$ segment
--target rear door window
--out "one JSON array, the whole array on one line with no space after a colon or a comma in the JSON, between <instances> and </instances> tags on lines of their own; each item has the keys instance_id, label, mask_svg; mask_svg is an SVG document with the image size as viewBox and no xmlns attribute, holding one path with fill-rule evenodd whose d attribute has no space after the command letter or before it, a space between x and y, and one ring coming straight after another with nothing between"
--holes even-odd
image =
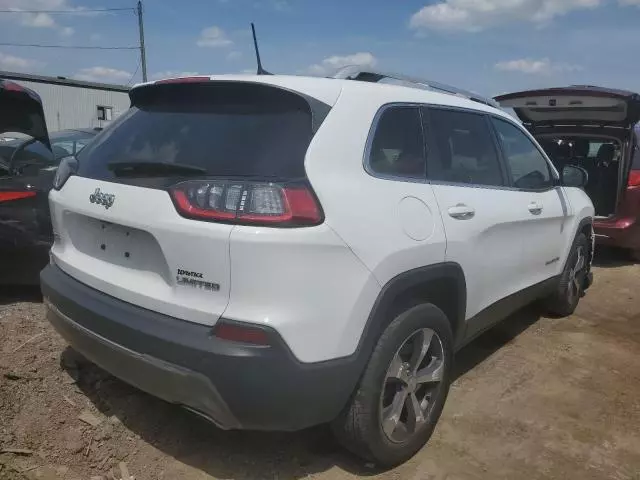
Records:
<instances>
[{"instance_id":1,"label":"rear door window","mask_svg":"<svg viewBox=\"0 0 640 480\"><path fill-rule=\"evenodd\" d=\"M411 179L426 179L426 163L424 141L419 107L413 106L393 106L385 109L379 117L369 153L368 166L368 171L374 175Z\"/></svg>"},{"instance_id":2,"label":"rear door window","mask_svg":"<svg viewBox=\"0 0 640 480\"><path fill-rule=\"evenodd\" d=\"M501 186L505 184L501 166L493 137L486 119L483 115L464 111L430 108L426 108L428 123L429 136L438 152L438 161L429 161L428 177L432 180L455 183L488 186Z\"/></svg>"},{"instance_id":3,"label":"rear door window","mask_svg":"<svg viewBox=\"0 0 640 480\"><path fill-rule=\"evenodd\" d=\"M310 106L300 95L269 86L223 82L201 84L182 84L155 86L140 94L130 109L100 134L79 153L79 174L90 178L111 179L114 175L107 165L113 162L156 162L181 164L202 168L211 176L246 177L289 179L305 177L304 158L313 134Z\"/></svg>"}]
</instances>

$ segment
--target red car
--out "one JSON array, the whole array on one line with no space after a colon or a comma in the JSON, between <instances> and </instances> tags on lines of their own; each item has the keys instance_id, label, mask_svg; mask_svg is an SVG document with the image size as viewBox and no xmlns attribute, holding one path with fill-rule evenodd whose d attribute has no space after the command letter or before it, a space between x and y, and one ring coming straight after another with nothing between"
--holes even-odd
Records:
<instances>
[{"instance_id":1,"label":"red car","mask_svg":"<svg viewBox=\"0 0 640 480\"><path fill-rule=\"evenodd\" d=\"M597 243L628 249L640 261L640 126L640 95L632 92L589 86L572 86L520 92L504 95L494 98L504 108L512 108L524 124L545 150L559 171L567 164L579 165L587 171L589 178L585 190L592 200L596 211L594 222Z\"/></svg>"}]
</instances>

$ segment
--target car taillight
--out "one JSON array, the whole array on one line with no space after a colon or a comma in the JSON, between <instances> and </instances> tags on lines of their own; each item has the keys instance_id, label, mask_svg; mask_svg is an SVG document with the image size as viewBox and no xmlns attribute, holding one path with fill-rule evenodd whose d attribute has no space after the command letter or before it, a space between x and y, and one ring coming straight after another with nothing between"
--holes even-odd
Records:
<instances>
[{"instance_id":1,"label":"car taillight","mask_svg":"<svg viewBox=\"0 0 640 480\"><path fill-rule=\"evenodd\" d=\"M4 81L4 88L6 91L23 92L24 88L20 85L13 82L8 81Z\"/></svg>"},{"instance_id":2,"label":"car taillight","mask_svg":"<svg viewBox=\"0 0 640 480\"><path fill-rule=\"evenodd\" d=\"M243 224L275 226L308 226L320 224L323 219L319 204L309 187L302 185L296 185L225 180L202 181L188 181L172 187L170 191L179 213L184 216L195 219Z\"/></svg>"},{"instance_id":3,"label":"car taillight","mask_svg":"<svg viewBox=\"0 0 640 480\"><path fill-rule=\"evenodd\" d=\"M36 197L36 192L34 191L0 191L0 203L18 200L27 198Z\"/></svg>"},{"instance_id":4,"label":"car taillight","mask_svg":"<svg viewBox=\"0 0 640 480\"><path fill-rule=\"evenodd\" d=\"M636 186L640 186L640 170L631 170L629 175L628 184L629 187Z\"/></svg>"}]
</instances>

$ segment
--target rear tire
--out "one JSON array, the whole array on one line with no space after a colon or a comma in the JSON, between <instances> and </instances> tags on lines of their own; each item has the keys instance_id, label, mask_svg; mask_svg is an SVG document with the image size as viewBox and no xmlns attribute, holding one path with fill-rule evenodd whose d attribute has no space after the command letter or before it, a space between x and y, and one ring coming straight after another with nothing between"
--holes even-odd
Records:
<instances>
[{"instance_id":1,"label":"rear tire","mask_svg":"<svg viewBox=\"0 0 640 480\"><path fill-rule=\"evenodd\" d=\"M344 411L332 424L332 428L339 442L348 449L363 458L383 467L390 467L405 462L424 446L431 436L442 411L448 393L453 363L453 336L448 319L440 309L430 304L421 304L398 315L382 334L375 348L355 393Z\"/></svg>"},{"instance_id":2,"label":"rear tire","mask_svg":"<svg viewBox=\"0 0 640 480\"><path fill-rule=\"evenodd\" d=\"M589 243L585 234L579 233L576 237L572 246L559 282L555 292L545 300L545 306L547 311L554 316L565 317L573 314L578 304L580 299L584 294L584 287L587 281L589 250Z\"/></svg>"}]
</instances>

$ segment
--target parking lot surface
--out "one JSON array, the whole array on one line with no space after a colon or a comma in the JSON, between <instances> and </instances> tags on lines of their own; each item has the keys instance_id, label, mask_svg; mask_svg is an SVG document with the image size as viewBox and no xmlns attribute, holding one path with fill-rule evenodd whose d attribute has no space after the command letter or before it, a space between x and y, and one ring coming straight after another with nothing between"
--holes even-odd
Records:
<instances>
[{"instance_id":1,"label":"parking lot surface","mask_svg":"<svg viewBox=\"0 0 640 480\"><path fill-rule=\"evenodd\" d=\"M43 305L34 291L8 291L0 299L0 450L25 448L25 452L0 454L0 479L61 479L122 478L121 462L136 479L321 479L330 480L362 478L425 480L484 479L620 479L640 480L640 265L632 265L610 252L598 256L594 284L572 318L561 319L543 318L535 307L522 310L475 341L458 355L455 379L442 418L428 446L406 464L384 473L365 465L336 446L324 426L295 434L221 431L190 414L131 388L75 355L45 321Z\"/></svg>"}]
</instances>

